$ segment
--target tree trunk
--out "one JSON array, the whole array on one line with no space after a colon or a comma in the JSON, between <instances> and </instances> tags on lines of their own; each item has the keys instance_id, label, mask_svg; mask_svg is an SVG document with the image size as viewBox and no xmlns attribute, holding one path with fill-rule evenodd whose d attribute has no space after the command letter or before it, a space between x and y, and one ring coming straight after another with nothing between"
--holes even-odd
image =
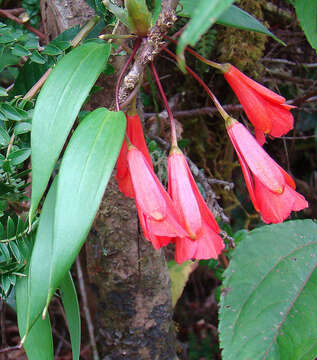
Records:
<instances>
[{"instance_id":1,"label":"tree trunk","mask_svg":"<svg viewBox=\"0 0 317 360\"><path fill-rule=\"evenodd\" d=\"M92 301L91 306L100 357L105 360L118 360L122 359L135 360L171 360L176 358L175 352L169 277L164 254L160 251L155 251L150 243L145 240L141 234L134 201L121 195L113 176L110 181L95 221L86 243L86 258L88 275L91 290L89 294ZM67 1L53 0L41 0L41 5L44 28L51 39L63 31L77 23L83 23L87 18L88 13L92 14L91 9L87 10L87 4L82 0ZM93 97L88 105L91 109L101 106L110 106L113 100L116 76L108 77L100 85L105 87L106 91L100 92ZM113 65L117 68L121 68L123 57L117 57Z\"/></svg>"}]
</instances>

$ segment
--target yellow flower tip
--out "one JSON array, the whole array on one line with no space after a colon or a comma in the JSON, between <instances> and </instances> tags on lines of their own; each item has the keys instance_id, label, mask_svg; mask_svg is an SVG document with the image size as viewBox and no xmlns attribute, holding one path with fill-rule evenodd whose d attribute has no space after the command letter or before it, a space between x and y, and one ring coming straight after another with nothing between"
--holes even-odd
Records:
<instances>
[{"instance_id":1,"label":"yellow flower tip","mask_svg":"<svg viewBox=\"0 0 317 360\"><path fill-rule=\"evenodd\" d=\"M239 123L237 120L232 117L228 116L230 117L224 118L225 122L225 125L227 129L231 128L234 124Z\"/></svg>"},{"instance_id":2,"label":"yellow flower tip","mask_svg":"<svg viewBox=\"0 0 317 360\"><path fill-rule=\"evenodd\" d=\"M224 63L226 64L221 64L220 70L224 73L227 73L230 69L231 66L233 66L229 63Z\"/></svg>"},{"instance_id":3,"label":"yellow flower tip","mask_svg":"<svg viewBox=\"0 0 317 360\"><path fill-rule=\"evenodd\" d=\"M164 219L164 215L160 212L159 211L155 211L150 214L152 218L156 220L156 221L160 221Z\"/></svg>"}]
</instances>

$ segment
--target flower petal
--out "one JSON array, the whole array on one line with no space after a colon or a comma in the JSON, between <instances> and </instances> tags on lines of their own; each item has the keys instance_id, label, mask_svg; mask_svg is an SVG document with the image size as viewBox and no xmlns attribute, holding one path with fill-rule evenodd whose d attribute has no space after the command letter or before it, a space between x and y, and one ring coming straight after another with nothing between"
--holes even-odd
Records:
<instances>
[{"instance_id":1,"label":"flower petal","mask_svg":"<svg viewBox=\"0 0 317 360\"><path fill-rule=\"evenodd\" d=\"M180 218L184 220L184 225L189 234L192 239L195 239L201 230L201 217L198 204L189 179L186 167L187 163L185 157L181 152L176 150L171 153L168 159L169 188L169 193L180 214Z\"/></svg>"},{"instance_id":2,"label":"flower petal","mask_svg":"<svg viewBox=\"0 0 317 360\"><path fill-rule=\"evenodd\" d=\"M267 154L250 133L241 123L234 123L228 130L229 135L236 148L244 159L253 174L273 192L280 193L284 192L285 181L284 177L279 168L278 164Z\"/></svg>"}]
</instances>

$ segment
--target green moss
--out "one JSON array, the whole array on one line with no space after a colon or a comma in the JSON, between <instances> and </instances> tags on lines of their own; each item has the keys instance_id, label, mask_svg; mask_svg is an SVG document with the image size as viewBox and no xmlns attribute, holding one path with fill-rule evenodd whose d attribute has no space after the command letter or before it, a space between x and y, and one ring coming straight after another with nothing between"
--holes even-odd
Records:
<instances>
[{"instance_id":1,"label":"green moss","mask_svg":"<svg viewBox=\"0 0 317 360\"><path fill-rule=\"evenodd\" d=\"M235 28L219 26L217 34L217 51L219 55L218 60L221 62L230 62L242 71L246 71L251 76L257 79L261 75L263 68L259 61L263 54L267 37L266 35L248 31L235 29ZM241 0L237 5L255 17L260 21L263 21L263 15L262 8L263 0Z\"/></svg>"}]
</instances>

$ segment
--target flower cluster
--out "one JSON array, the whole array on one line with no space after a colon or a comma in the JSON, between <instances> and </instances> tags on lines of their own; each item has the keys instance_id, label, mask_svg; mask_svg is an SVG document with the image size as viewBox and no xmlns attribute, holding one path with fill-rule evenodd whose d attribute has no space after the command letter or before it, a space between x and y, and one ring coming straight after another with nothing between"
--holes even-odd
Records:
<instances>
[{"instance_id":1,"label":"flower cluster","mask_svg":"<svg viewBox=\"0 0 317 360\"><path fill-rule=\"evenodd\" d=\"M168 191L166 191L153 171L153 165L146 145L140 120L137 114L127 116L127 141L123 145L118 159L116 177L120 190L127 196L135 199L138 214L145 238L152 243L154 248L158 249L170 243L175 243L175 259L177 263L192 259L202 259L217 258L224 248L224 244L219 234L219 227L203 198L195 182L184 155L178 147L174 121L153 63L152 69L170 117L172 137L172 146L168 161ZM304 197L295 191L295 184L291 176L278 165L264 150L261 145L265 142L265 133L278 138L293 128L293 117L290 111L292 106L285 104L285 99L252 80L231 65L226 64L221 67L227 80L239 99L249 119L255 127L256 140L245 127L226 113L208 87L189 67L185 68L200 82L214 102L226 122L227 131L237 154L254 209L260 213L265 223L276 223L284 221L292 211L299 211L309 206Z\"/></svg>"},{"instance_id":2,"label":"flower cluster","mask_svg":"<svg viewBox=\"0 0 317 360\"><path fill-rule=\"evenodd\" d=\"M155 250L165 246L171 242L175 243L175 260L179 263L191 259L202 259L217 258L224 247L223 241L219 235L220 230L217 223L201 195L193 178L184 155L178 148L173 148L168 160L169 176L169 187L167 192L162 185L153 170L152 162L149 157L147 148L143 146L145 142L140 120L135 118L128 118L127 135L134 145L123 144L117 165L117 178L120 189L126 195L135 199L139 218L145 238L152 243Z\"/></svg>"}]
</instances>

